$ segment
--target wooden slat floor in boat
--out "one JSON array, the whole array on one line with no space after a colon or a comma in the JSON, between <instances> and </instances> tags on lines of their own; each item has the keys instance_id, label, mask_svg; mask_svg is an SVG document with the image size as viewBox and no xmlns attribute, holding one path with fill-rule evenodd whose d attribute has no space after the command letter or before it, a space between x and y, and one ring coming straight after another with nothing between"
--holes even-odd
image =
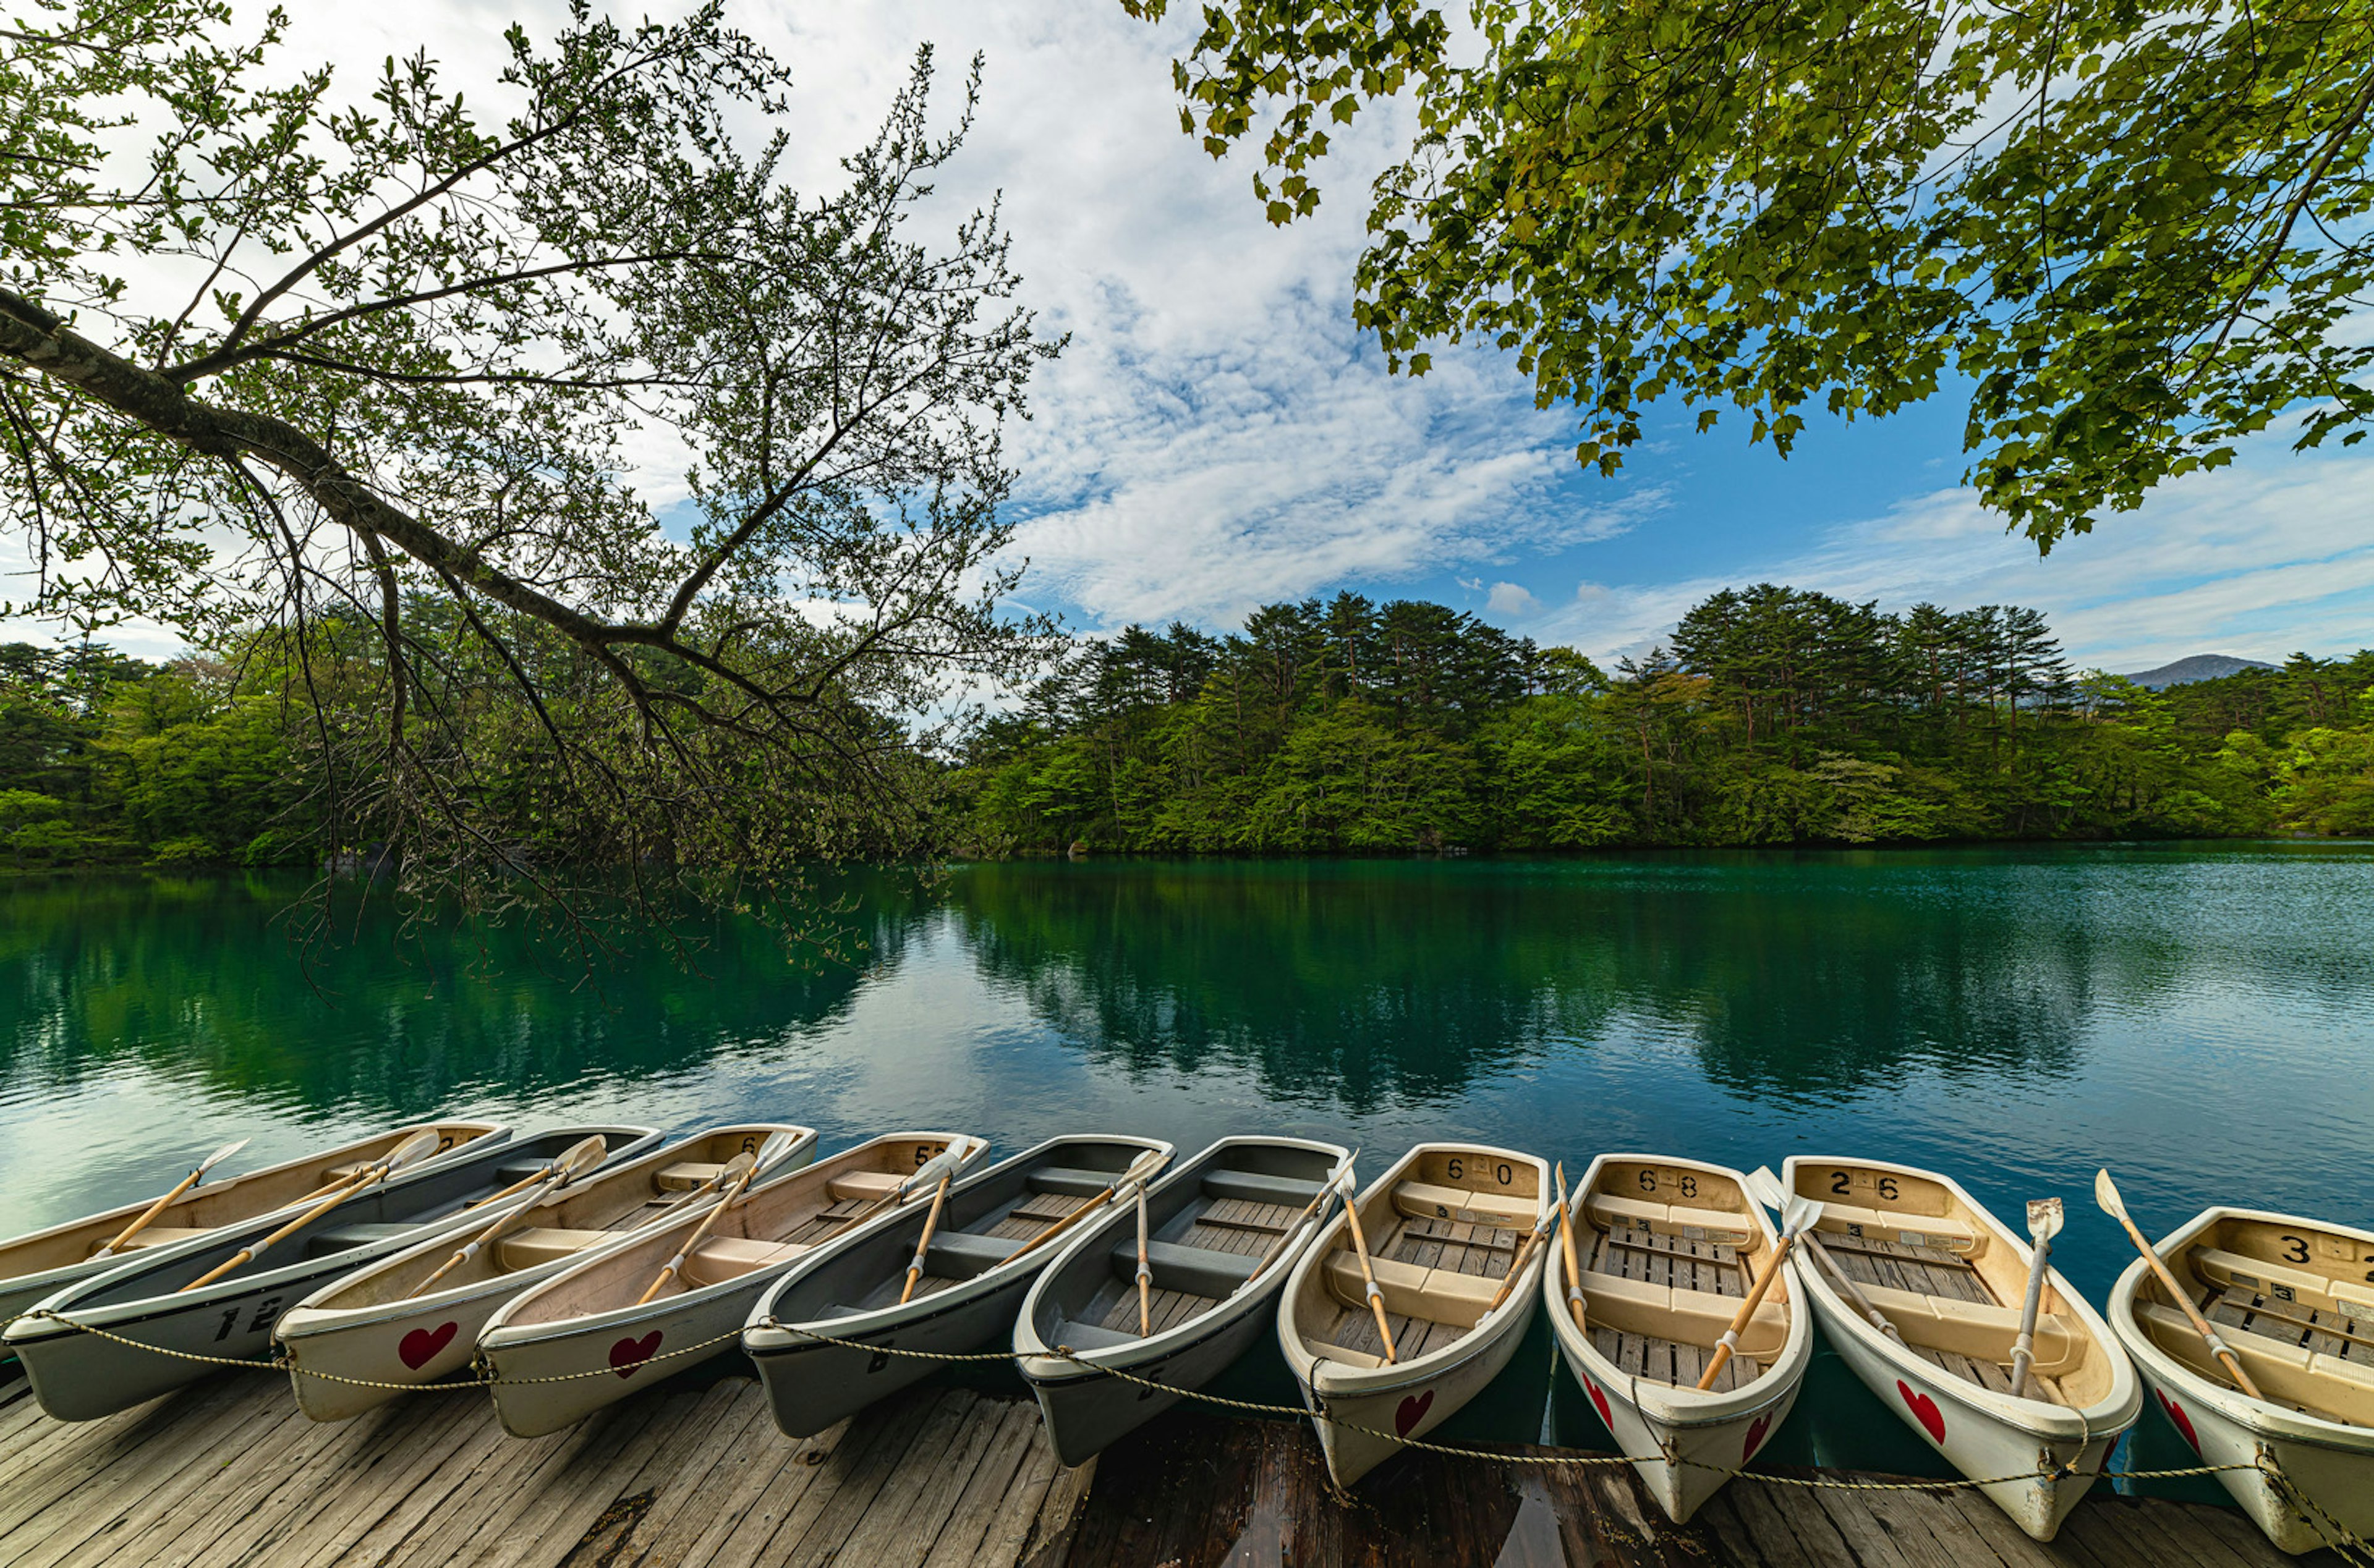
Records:
<instances>
[{"instance_id":1,"label":"wooden slat floor in boat","mask_svg":"<svg viewBox=\"0 0 2374 1568\"><path fill-rule=\"evenodd\" d=\"M1300 1209L1291 1205L1265 1204L1240 1199L1216 1200L1197 1213L1193 1222L1180 1238L1181 1244L1244 1256L1261 1256L1299 1219Z\"/></svg>"},{"instance_id":2,"label":"wooden slat floor in boat","mask_svg":"<svg viewBox=\"0 0 2374 1568\"><path fill-rule=\"evenodd\" d=\"M1593 1347L1626 1373L1674 1386L1695 1387L1704 1372L1710 1348L1599 1326L1590 1329ZM1761 1375L1761 1364L1745 1356L1735 1355L1726 1361L1712 1386L1712 1391L1728 1392Z\"/></svg>"},{"instance_id":3,"label":"wooden slat floor in boat","mask_svg":"<svg viewBox=\"0 0 2374 1568\"><path fill-rule=\"evenodd\" d=\"M2199 1304L2204 1315L2214 1323L2273 1340L2319 1354L2374 1364L2374 1322L2309 1306L2296 1300L2285 1301L2239 1286L2212 1287Z\"/></svg>"},{"instance_id":4,"label":"wooden slat floor in boat","mask_svg":"<svg viewBox=\"0 0 2374 1568\"><path fill-rule=\"evenodd\" d=\"M1629 1280L1733 1297L1745 1296L1747 1279L1735 1248L1718 1244L1653 1235L1646 1231L1600 1232L1584 1263L1585 1271L1605 1273Z\"/></svg>"},{"instance_id":5,"label":"wooden slat floor in boat","mask_svg":"<svg viewBox=\"0 0 2374 1568\"><path fill-rule=\"evenodd\" d=\"M1148 1293L1150 1332L1159 1333L1176 1326L1212 1305L1212 1298L1183 1292L1155 1289ZM1100 1323L1106 1328L1136 1335L1139 1325L1139 1301L1133 1284Z\"/></svg>"},{"instance_id":6,"label":"wooden slat floor in boat","mask_svg":"<svg viewBox=\"0 0 2374 1568\"><path fill-rule=\"evenodd\" d=\"M1495 1279L1506 1272L1524 1233L1480 1223L1463 1223L1426 1217L1398 1219L1390 1229L1370 1237L1377 1256L1418 1266ZM1333 1318L1317 1326L1315 1338L1371 1355L1382 1355L1385 1348L1372 1312L1364 1303L1357 1306L1338 1303ZM1451 1343L1466 1334L1463 1328L1389 1314L1386 1318L1399 1360L1405 1362Z\"/></svg>"},{"instance_id":7,"label":"wooden slat floor in boat","mask_svg":"<svg viewBox=\"0 0 2374 1568\"><path fill-rule=\"evenodd\" d=\"M852 1221L866 1211L870 1204L864 1199L841 1199L820 1211L772 1239L780 1243L813 1246L838 1234Z\"/></svg>"},{"instance_id":8,"label":"wooden slat floor in boat","mask_svg":"<svg viewBox=\"0 0 2374 1568\"><path fill-rule=\"evenodd\" d=\"M2010 1366L1917 1344L1911 1347L1914 1354L1945 1371L1990 1391L2007 1395L2012 1392L2013 1383ZM2027 1397L2055 1404L2067 1405L2067 1400L2057 1379L2032 1375Z\"/></svg>"},{"instance_id":9,"label":"wooden slat floor in boat","mask_svg":"<svg viewBox=\"0 0 2374 1568\"><path fill-rule=\"evenodd\" d=\"M1823 1233L1819 1236L1824 1246L1849 1277L1863 1284L1874 1284L1946 1299L1990 1305L2001 1305L1983 1279L1967 1262L1944 1250L1907 1246L1902 1244Z\"/></svg>"}]
</instances>

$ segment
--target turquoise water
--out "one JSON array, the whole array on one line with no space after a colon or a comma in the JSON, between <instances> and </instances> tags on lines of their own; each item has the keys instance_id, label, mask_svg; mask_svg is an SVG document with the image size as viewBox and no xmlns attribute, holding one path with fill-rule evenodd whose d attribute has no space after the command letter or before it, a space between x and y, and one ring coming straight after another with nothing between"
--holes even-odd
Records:
<instances>
[{"instance_id":1,"label":"turquoise water","mask_svg":"<svg viewBox=\"0 0 2374 1568\"><path fill-rule=\"evenodd\" d=\"M1948 1171L2005 1215L2049 1193L2072 1206L2057 1260L2097 1301L2131 1254L2089 1199L2093 1171L2109 1164L2146 1230L2166 1231L2213 1199L2374 1222L2374 846L2281 844L1831 853L1675 853L1547 862L1039 862L958 867L936 880L877 873L839 884L850 962L810 955L801 968L753 927L710 928L689 970L657 951L622 955L592 977L501 930L413 933L367 914L335 951L307 953L282 915L298 886L261 879L17 881L0 888L0 1235L160 1190L206 1150L243 1136L259 1162L388 1121L450 1111L515 1120L641 1119L666 1129L762 1116L819 1126L827 1147L896 1126L970 1129L1006 1151L1064 1129L1155 1133L1191 1150L1221 1134L1269 1129L1357 1143L1371 1174L1420 1138L1483 1138L1581 1164L1603 1150L1669 1151L1751 1167L1794 1153L1873 1154ZM1924 1454L1833 1367L1816 1377L1780 1457L1910 1469ZM1547 1337L1462 1429L1530 1438L1541 1429ZM1583 1441L1563 1401L1555 1428Z\"/></svg>"}]
</instances>

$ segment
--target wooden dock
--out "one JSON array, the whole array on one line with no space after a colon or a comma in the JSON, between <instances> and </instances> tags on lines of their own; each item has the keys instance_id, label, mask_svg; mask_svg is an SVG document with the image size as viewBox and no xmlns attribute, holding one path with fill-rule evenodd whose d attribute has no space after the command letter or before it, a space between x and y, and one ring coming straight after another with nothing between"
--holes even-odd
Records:
<instances>
[{"instance_id":1,"label":"wooden dock","mask_svg":"<svg viewBox=\"0 0 2374 1568\"><path fill-rule=\"evenodd\" d=\"M2253 1568L2338 1562L2330 1553L2284 1558L2234 1511L2166 1502L2089 1499L2051 1547L2030 1542L1972 1491L1863 1492L1733 1483L1686 1530L1664 1525L1624 1469L1531 1466L1406 1456L1343 1508L1328 1493L1315 1445L1300 1425L1173 1413L1080 1470L1062 1470L1044 1444L1034 1403L928 1385L813 1439L794 1444L776 1433L756 1385L738 1376L656 1387L570 1432L526 1442L502 1435L482 1394L420 1396L344 1425L311 1423L280 1377L227 1373L135 1412L76 1426L42 1416L20 1380L0 1385L0 1560L12 1567L361 1568L469 1564L488 1568L1220 1568L1224 1565L1477 1565L1482 1568Z\"/></svg>"}]
</instances>

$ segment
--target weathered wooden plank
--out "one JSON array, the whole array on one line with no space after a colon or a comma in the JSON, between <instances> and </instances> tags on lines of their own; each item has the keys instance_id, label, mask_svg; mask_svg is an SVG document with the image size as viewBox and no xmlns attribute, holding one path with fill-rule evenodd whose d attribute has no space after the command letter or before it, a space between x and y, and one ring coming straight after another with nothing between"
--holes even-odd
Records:
<instances>
[{"instance_id":1,"label":"weathered wooden plank","mask_svg":"<svg viewBox=\"0 0 2374 1568\"><path fill-rule=\"evenodd\" d=\"M720 1504L744 1483L755 1448L764 1448L768 1460L778 1465L787 1459L791 1445L773 1431L763 1395L748 1380L723 1380L712 1387L709 1401L688 1424L692 1438L657 1459L629 1488L648 1480L652 1493L649 1504L606 1527L587 1528L563 1561L564 1568L623 1568L651 1561L650 1554L699 1499L705 1508ZM699 1522L708 1521L708 1514L693 1509Z\"/></svg>"},{"instance_id":2,"label":"weathered wooden plank","mask_svg":"<svg viewBox=\"0 0 2374 1568\"><path fill-rule=\"evenodd\" d=\"M667 1448L683 1432L697 1432L703 1412L713 1416L719 1401L713 1388L688 1388L660 1397L657 1407L640 1411L644 1420L614 1423L624 1440L610 1447L599 1441L565 1466L548 1470L511 1511L490 1518L473 1555L464 1560L485 1568L555 1568L582 1535L615 1504L638 1493L638 1482L657 1459L662 1472L652 1480L655 1487L675 1460ZM664 1389L655 1389L646 1398L659 1398Z\"/></svg>"},{"instance_id":3,"label":"weathered wooden plank","mask_svg":"<svg viewBox=\"0 0 2374 1568\"><path fill-rule=\"evenodd\" d=\"M840 1447L852 1441L851 1422L838 1423L822 1433L793 1443L778 1433L759 1394L760 1417L705 1482L702 1506L686 1513L677 1524L664 1527L645 1552L639 1568L676 1568L680 1564L706 1564L721 1558L727 1543L752 1524L753 1515L787 1506ZM774 1525L769 1522L764 1533L771 1535Z\"/></svg>"},{"instance_id":4,"label":"weathered wooden plank","mask_svg":"<svg viewBox=\"0 0 2374 1568\"><path fill-rule=\"evenodd\" d=\"M929 1402L923 1422L902 1451L882 1450L876 1462L851 1475L794 1543L779 1535L775 1547L783 1568L813 1568L834 1560L857 1533L878 1497L900 1511L913 1505L916 1483L948 1463L980 1397L968 1390L955 1390ZM852 1562L870 1561L860 1554L852 1554Z\"/></svg>"},{"instance_id":5,"label":"weathered wooden plank","mask_svg":"<svg viewBox=\"0 0 2374 1568\"><path fill-rule=\"evenodd\" d=\"M1984 1493L1974 1489L1959 1489L1942 1494L1941 1500L1956 1511L2007 1568L2061 1568L2072 1560L2058 1546L2036 1542L2022 1530Z\"/></svg>"},{"instance_id":6,"label":"weathered wooden plank","mask_svg":"<svg viewBox=\"0 0 2374 1568\"><path fill-rule=\"evenodd\" d=\"M113 1514L77 1544L68 1544L69 1531L59 1531L51 1549L36 1550L16 1558L17 1568L92 1568L109 1562L148 1563L159 1552L160 1542L203 1529L203 1521L215 1512L209 1503L251 1503L282 1473L283 1457L294 1450L300 1462L307 1449L320 1445L315 1428L281 1387L255 1401L257 1414L217 1448L195 1455L172 1473L157 1477L131 1495L116 1497Z\"/></svg>"},{"instance_id":7,"label":"weathered wooden plank","mask_svg":"<svg viewBox=\"0 0 2374 1568\"><path fill-rule=\"evenodd\" d=\"M424 1461L456 1447L483 1419L483 1402L459 1395L441 1395L325 1428L334 1434L334 1445L319 1452L311 1468L292 1470L274 1491L249 1505L236 1521L185 1559L177 1551L160 1559L156 1568L225 1568L243 1561L282 1562L328 1543L335 1550L341 1534L350 1527L358 1534L358 1515L384 1512L384 1499L404 1494L406 1477L419 1470Z\"/></svg>"},{"instance_id":8,"label":"weathered wooden plank","mask_svg":"<svg viewBox=\"0 0 2374 1568\"><path fill-rule=\"evenodd\" d=\"M276 1568L326 1568L350 1560L372 1563L411 1527L404 1516L414 1510L424 1515L484 1457L507 1442L483 1396L454 1395L456 1416L450 1423L411 1422L404 1410L385 1410L358 1422L383 1423L395 1438L387 1450L371 1457L353 1485L326 1492L310 1513L299 1515L288 1529L265 1538Z\"/></svg>"},{"instance_id":9,"label":"weathered wooden plank","mask_svg":"<svg viewBox=\"0 0 2374 1568\"><path fill-rule=\"evenodd\" d=\"M884 1497L896 1500L896 1506L877 1506L864 1513L838 1550L837 1560L875 1568L918 1568L950 1521L971 1479L998 1437L1012 1407L980 1398L963 1412L952 1442L936 1462L924 1462L920 1441L885 1489Z\"/></svg>"},{"instance_id":10,"label":"weathered wooden plank","mask_svg":"<svg viewBox=\"0 0 2374 1568\"><path fill-rule=\"evenodd\" d=\"M1035 1404L1017 1401L1005 1406L990 1443L975 1465L946 1521L923 1560L923 1568L964 1568L974 1562L1003 1501L1019 1483L1034 1445L1043 1452L1045 1445Z\"/></svg>"},{"instance_id":11,"label":"weathered wooden plank","mask_svg":"<svg viewBox=\"0 0 2374 1568\"><path fill-rule=\"evenodd\" d=\"M83 1504L68 1501L86 1487L113 1485L153 1466L155 1453L205 1453L221 1436L253 1420L257 1409L244 1398L248 1391L234 1376L223 1375L137 1410L91 1423L53 1424L33 1462L13 1474L0 1498L0 1557L20 1550L19 1532L35 1520L42 1521L38 1533L46 1536L67 1510Z\"/></svg>"},{"instance_id":12,"label":"weathered wooden plank","mask_svg":"<svg viewBox=\"0 0 2374 1568\"><path fill-rule=\"evenodd\" d=\"M707 1561L714 1568L748 1568L763 1559L771 1565L780 1563L845 1481L887 1454L890 1463L905 1451L928 1413L933 1399L926 1394L897 1399L860 1414L847 1424L841 1440L829 1448L814 1450L823 1455L819 1461L787 1464Z\"/></svg>"}]
</instances>

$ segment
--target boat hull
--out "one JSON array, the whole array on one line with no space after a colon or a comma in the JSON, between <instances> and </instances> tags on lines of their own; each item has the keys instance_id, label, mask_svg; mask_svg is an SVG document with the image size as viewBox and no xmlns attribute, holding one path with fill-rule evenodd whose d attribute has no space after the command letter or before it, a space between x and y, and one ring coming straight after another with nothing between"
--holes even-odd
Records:
<instances>
[{"instance_id":1,"label":"boat hull","mask_svg":"<svg viewBox=\"0 0 2374 1568\"><path fill-rule=\"evenodd\" d=\"M944 1355L976 1352L1005 1343L1036 1270L943 1304L940 1295L926 1299L932 1308L876 1328L855 1323L844 1329L829 1321L811 1326L817 1331L858 1342L863 1349L804 1339L795 1329L778 1329L757 1344L745 1343L758 1371L778 1428L788 1436L804 1439L941 1370L943 1363L911 1352Z\"/></svg>"},{"instance_id":2,"label":"boat hull","mask_svg":"<svg viewBox=\"0 0 2374 1568\"><path fill-rule=\"evenodd\" d=\"M1079 1466L1178 1402L1182 1393L1157 1391L1100 1371L1084 1372L1072 1363L1041 1356L1024 1360L1020 1366L1039 1402L1051 1446L1064 1466ZM1277 1267L1273 1282L1230 1305L1197 1335L1142 1356L1098 1355L1096 1365L1180 1390L1196 1390L1218 1376L1264 1338L1288 1270Z\"/></svg>"},{"instance_id":3,"label":"boat hull","mask_svg":"<svg viewBox=\"0 0 2374 1568\"><path fill-rule=\"evenodd\" d=\"M1298 1378L1330 1472L1338 1486L1348 1488L1404 1449L1408 1439L1424 1437L1472 1400L1505 1369L1521 1344L1535 1306L1536 1280L1522 1278L1493 1322L1462 1343L1462 1356L1437 1367L1414 1364L1408 1375L1396 1377L1321 1363L1310 1379ZM1541 1266L1538 1258L1527 1266L1536 1275Z\"/></svg>"}]
</instances>

